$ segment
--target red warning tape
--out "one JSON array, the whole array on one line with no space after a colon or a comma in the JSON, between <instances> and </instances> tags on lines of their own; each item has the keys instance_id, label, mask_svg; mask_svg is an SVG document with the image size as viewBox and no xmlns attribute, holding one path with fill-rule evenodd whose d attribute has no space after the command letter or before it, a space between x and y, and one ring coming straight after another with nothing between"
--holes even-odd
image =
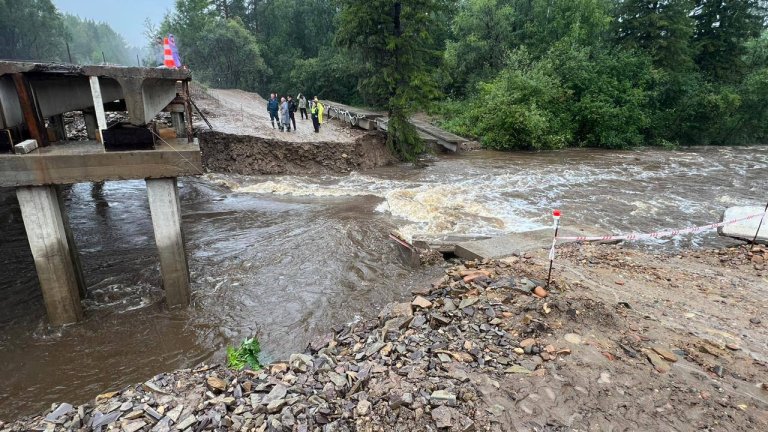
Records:
<instances>
[{"instance_id":1,"label":"red warning tape","mask_svg":"<svg viewBox=\"0 0 768 432\"><path fill-rule=\"evenodd\" d=\"M413 250L415 248L414 247L402 239L390 233L389 236L391 239L397 242L401 245L409 249Z\"/></svg>"},{"instance_id":2,"label":"red warning tape","mask_svg":"<svg viewBox=\"0 0 768 432\"><path fill-rule=\"evenodd\" d=\"M642 233L636 233L625 235L613 235L589 237L585 236L570 237L560 236L556 237L556 240L585 241L600 241L623 240L631 240L654 239L665 237L675 236L680 234L695 233L741 222L765 216L768 212L763 212L737 219L695 227L691 227L682 229L670 230L666 230L657 232L641 234Z\"/></svg>"}]
</instances>

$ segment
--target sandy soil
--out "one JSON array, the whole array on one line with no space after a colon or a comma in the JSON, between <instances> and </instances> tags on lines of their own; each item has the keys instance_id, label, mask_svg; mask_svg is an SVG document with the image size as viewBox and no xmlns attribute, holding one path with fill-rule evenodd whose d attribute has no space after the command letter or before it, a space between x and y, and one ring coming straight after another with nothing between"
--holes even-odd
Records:
<instances>
[{"instance_id":1,"label":"sandy soil","mask_svg":"<svg viewBox=\"0 0 768 432\"><path fill-rule=\"evenodd\" d=\"M293 142L349 142L353 141L362 135L364 131L346 127L335 121L326 121L321 127L320 133L315 133L310 119L301 120L300 111L295 113L298 130L288 133L272 127L266 107L267 101L258 94L235 89L196 89L193 95L194 100L210 121L216 131L230 134L247 135ZM205 128L205 124L201 124L201 128Z\"/></svg>"},{"instance_id":2,"label":"sandy soil","mask_svg":"<svg viewBox=\"0 0 768 432\"><path fill-rule=\"evenodd\" d=\"M504 407L511 416L506 420L520 430L527 426L588 424L594 430L764 430L768 425L768 340L765 297L768 291L764 261L768 255L764 247L743 246L720 250L686 251L673 255L648 253L618 245L567 245L559 249L554 278L559 289L553 291L548 306L534 305L529 313L536 326L528 335L537 338L537 343L572 348L571 356L554 371L535 380L516 378L501 380L502 393L494 385L481 387L487 401ZM509 260L522 273L537 277L545 276L548 263L546 250ZM673 353L678 361L653 364L648 353L656 347ZM565 333L580 334L581 344L569 344L562 338ZM563 318L561 304L571 304L575 315ZM517 417L521 409L527 416ZM655 412L657 419L648 417Z\"/></svg>"}]
</instances>

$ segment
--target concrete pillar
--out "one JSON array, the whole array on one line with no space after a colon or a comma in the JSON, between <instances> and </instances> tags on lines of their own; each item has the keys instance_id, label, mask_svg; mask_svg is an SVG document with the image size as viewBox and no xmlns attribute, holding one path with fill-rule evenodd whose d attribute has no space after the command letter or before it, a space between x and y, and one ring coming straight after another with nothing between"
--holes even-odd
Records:
<instances>
[{"instance_id":1,"label":"concrete pillar","mask_svg":"<svg viewBox=\"0 0 768 432\"><path fill-rule=\"evenodd\" d=\"M81 299L85 298L87 293L87 288L78 249L71 229L62 194L62 185L55 185L56 189L60 212L62 216L62 220L69 248L73 269L78 287L78 292Z\"/></svg>"},{"instance_id":2,"label":"concrete pillar","mask_svg":"<svg viewBox=\"0 0 768 432\"><path fill-rule=\"evenodd\" d=\"M89 77L92 95L94 104L94 108L98 126L98 130L101 131L107 128L107 124L99 79L96 75ZM100 131L98 135L101 143L103 143L103 138Z\"/></svg>"},{"instance_id":3,"label":"concrete pillar","mask_svg":"<svg viewBox=\"0 0 768 432\"><path fill-rule=\"evenodd\" d=\"M95 140L98 138L96 132L98 128L98 124L95 112L92 110L84 110L83 113L86 129L88 139Z\"/></svg>"},{"instance_id":4,"label":"concrete pillar","mask_svg":"<svg viewBox=\"0 0 768 432\"><path fill-rule=\"evenodd\" d=\"M146 179L147 191L154 231L160 262L162 279L166 295L166 301L169 306L188 305L190 298L190 290L189 273L181 224L181 215L177 183L176 178L163 178L161 179Z\"/></svg>"},{"instance_id":5,"label":"concrete pillar","mask_svg":"<svg viewBox=\"0 0 768 432\"><path fill-rule=\"evenodd\" d=\"M17 196L34 260L50 323L54 325L72 323L81 319L83 314L80 302L76 273L73 263L56 186L48 186L17 187Z\"/></svg>"},{"instance_id":6,"label":"concrete pillar","mask_svg":"<svg viewBox=\"0 0 768 432\"><path fill-rule=\"evenodd\" d=\"M171 112L171 118L173 127L176 133L177 137L183 137L187 136L184 113L180 112Z\"/></svg>"}]
</instances>

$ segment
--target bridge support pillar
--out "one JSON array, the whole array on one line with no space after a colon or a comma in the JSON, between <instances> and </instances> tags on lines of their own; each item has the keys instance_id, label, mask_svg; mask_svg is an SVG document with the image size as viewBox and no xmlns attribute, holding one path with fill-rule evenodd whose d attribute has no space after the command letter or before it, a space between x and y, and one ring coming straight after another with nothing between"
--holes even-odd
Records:
<instances>
[{"instance_id":1,"label":"bridge support pillar","mask_svg":"<svg viewBox=\"0 0 768 432\"><path fill-rule=\"evenodd\" d=\"M97 138L98 123L96 114L93 109L87 109L82 111L84 118L85 125L88 139L92 140L96 140Z\"/></svg>"},{"instance_id":2,"label":"bridge support pillar","mask_svg":"<svg viewBox=\"0 0 768 432\"><path fill-rule=\"evenodd\" d=\"M185 306L189 304L190 296L190 290L189 273L181 224L181 212L176 178L162 178L158 179L146 179L147 192L160 263L162 279L166 297L166 301L169 306Z\"/></svg>"},{"instance_id":3,"label":"bridge support pillar","mask_svg":"<svg viewBox=\"0 0 768 432\"><path fill-rule=\"evenodd\" d=\"M187 135L184 113L180 112L171 112L171 117L173 128L175 129L177 137L186 137Z\"/></svg>"},{"instance_id":4,"label":"bridge support pillar","mask_svg":"<svg viewBox=\"0 0 768 432\"><path fill-rule=\"evenodd\" d=\"M72 323L81 319L83 315L80 299L80 290L78 284L78 270L73 260L73 252L70 246L70 239L67 234L66 220L56 186L47 185L45 186L29 186L17 188L17 195L41 288L50 323L56 325Z\"/></svg>"}]
</instances>

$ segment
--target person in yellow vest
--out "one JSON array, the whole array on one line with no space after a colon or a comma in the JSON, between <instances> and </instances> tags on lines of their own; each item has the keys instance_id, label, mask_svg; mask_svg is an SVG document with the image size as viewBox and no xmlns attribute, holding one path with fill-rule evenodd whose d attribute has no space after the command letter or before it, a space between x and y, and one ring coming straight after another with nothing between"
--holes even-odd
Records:
<instances>
[{"instance_id":1,"label":"person in yellow vest","mask_svg":"<svg viewBox=\"0 0 768 432\"><path fill-rule=\"evenodd\" d=\"M317 96L314 96L314 101L318 107L318 114L319 124L323 125L323 119L324 107L320 101L319 101Z\"/></svg>"},{"instance_id":2,"label":"person in yellow vest","mask_svg":"<svg viewBox=\"0 0 768 432\"><path fill-rule=\"evenodd\" d=\"M311 101L310 108L310 115L313 125L315 133L319 133L320 126L319 115L320 111L319 106L317 99Z\"/></svg>"}]
</instances>

